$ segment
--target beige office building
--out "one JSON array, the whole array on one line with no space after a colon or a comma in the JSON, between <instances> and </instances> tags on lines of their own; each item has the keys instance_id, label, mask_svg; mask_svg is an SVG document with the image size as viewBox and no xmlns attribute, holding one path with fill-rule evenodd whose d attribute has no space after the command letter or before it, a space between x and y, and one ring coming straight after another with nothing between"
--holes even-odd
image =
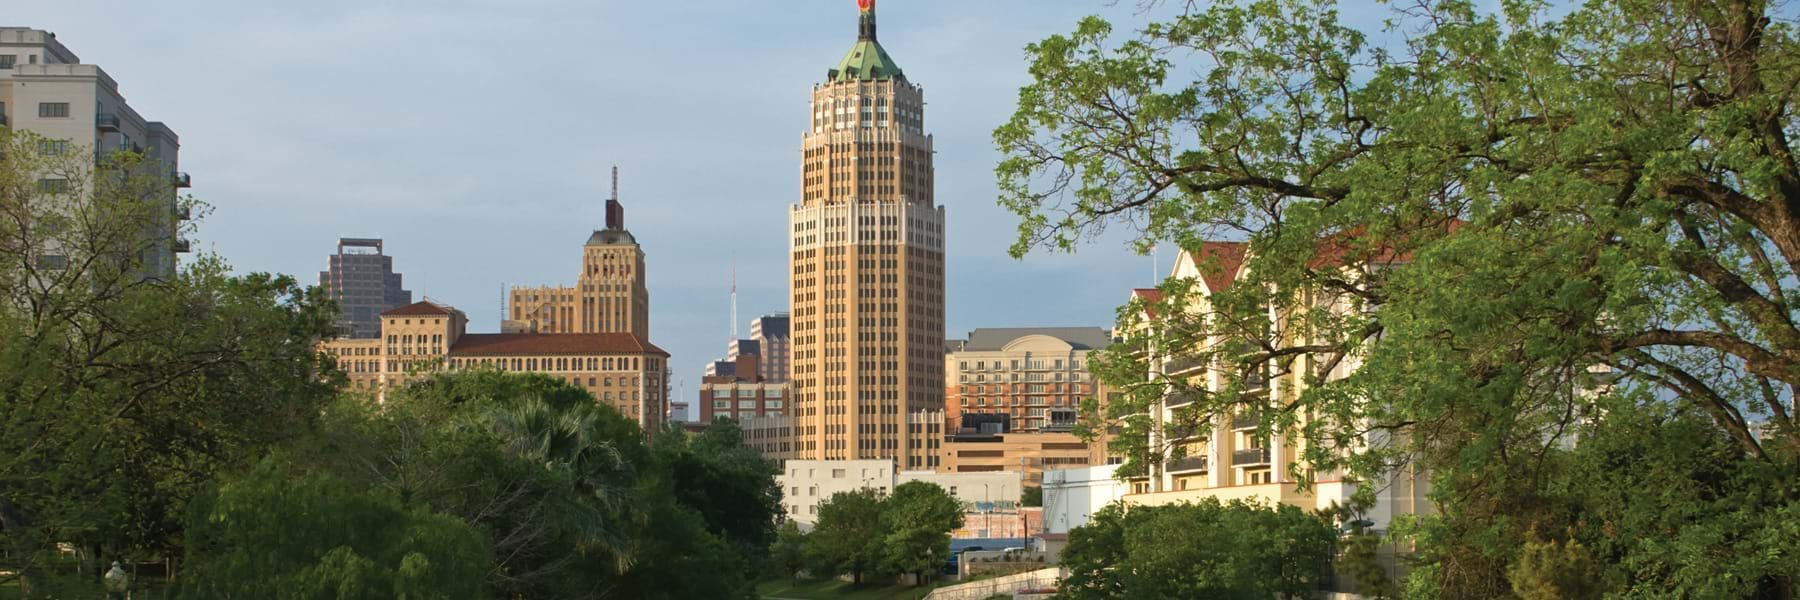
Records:
<instances>
[{"instance_id":1,"label":"beige office building","mask_svg":"<svg viewBox=\"0 0 1800 600\"><path fill-rule=\"evenodd\" d=\"M645 256L641 246L625 226L624 209L618 197L618 170L614 168L613 197L606 201L605 229L595 230L583 247L581 266L576 285L520 287L509 288L506 331L518 333L627 333L646 340L650 338L649 294L645 274Z\"/></svg>"},{"instance_id":2,"label":"beige office building","mask_svg":"<svg viewBox=\"0 0 1800 600\"><path fill-rule=\"evenodd\" d=\"M859 41L811 92L809 127L803 138L803 196L790 213L793 370L796 445L801 456L818 459L887 459L902 455L911 413L943 410L944 252L944 209L934 203L933 138L924 131L924 97L877 41L873 7L862 12Z\"/></svg>"},{"instance_id":3,"label":"beige office building","mask_svg":"<svg viewBox=\"0 0 1800 600\"><path fill-rule=\"evenodd\" d=\"M381 313L381 335L374 339L341 339L324 342L322 351L334 357L340 370L347 374L352 390L366 393L380 401L388 389L429 374L450 370L487 370L543 373L590 391L598 402L612 407L650 431L660 428L667 410L668 354L640 337L627 333L565 334L507 333L499 334L467 334L467 316L460 310L426 301Z\"/></svg>"},{"instance_id":4,"label":"beige office building","mask_svg":"<svg viewBox=\"0 0 1800 600\"><path fill-rule=\"evenodd\" d=\"M153 239L166 240L143 257L145 274L154 277L167 277L176 271L176 254L189 252L189 242L179 238L179 222L188 218L177 201L176 188L189 187L191 179L179 170L179 137L164 123L147 119L125 101L117 81L97 65L85 64L50 32L22 27L0 27L0 126L40 135L70 151L83 150L94 156L124 150L144 153L150 169L171 179L170 193L149 199L165 208L156 212L167 217L145 224ZM67 257L50 254L39 258L40 264L53 264ZM56 189L57 179L51 175L41 182L41 189Z\"/></svg>"}]
</instances>

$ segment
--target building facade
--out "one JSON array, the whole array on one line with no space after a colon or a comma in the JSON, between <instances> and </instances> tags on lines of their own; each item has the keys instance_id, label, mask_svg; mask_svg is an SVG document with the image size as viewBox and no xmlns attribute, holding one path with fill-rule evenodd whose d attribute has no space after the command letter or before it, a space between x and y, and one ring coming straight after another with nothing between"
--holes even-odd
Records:
<instances>
[{"instance_id":1,"label":"building facade","mask_svg":"<svg viewBox=\"0 0 1800 600\"><path fill-rule=\"evenodd\" d=\"M1022 473L1026 486L1041 486L1044 471L1106 464L1105 445L1098 441L1090 443L1070 432L1041 432L991 433L962 429L947 435L942 448L941 471L953 473L968 473L1014 471Z\"/></svg>"},{"instance_id":2,"label":"building facade","mask_svg":"<svg viewBox=\"0 0 1800 600\"><path fill-rule=\"evenodd\" d=\"M320 285L326 288L340 309L339 329L345 337L364 339L379 337L382 327L381 313L414 303L411 292L403 288L402 275L393 270L393 257L385 254L381 239L343 238L338 241L337 252L329 258L328 269L320 273Z\"/></svg>"},{"instance_id":3,"label":"building facade","mask_svg":"<svg viewBox=\"0 0 1800 600\"><path fill-rule=\"evenodd\" d=\"M650 339L649 295L645 273L645 253L625 224L625 212L618 195L618 170L613 168L613 196L606 201L605 228L594 231L583 247L580 273L574 286L515 287L508 290L507 330L550 334L567 333L627 333L643 339Z\"/></svg>"},{"instance_id":4,"label":"building facade","mask_svg":"<svg viewBox=\"0 0 1800 600\"><path fill-rule=\"evenodd\" d=\"M974 330L966 340L950 341L945 360L946 385L945 394L952 429L960 428L963 414L998 414L1010 416L1011 432L1073 431L1082 401L1096 396L1099 388L1087 368L1087 355L1112 343L1110 331L1096 327L1072 327L1068 328L987 328Z\"/></svg>"},{"instance_id":5,"label":"building facade","mask_svg":"<svg viewBox=\"0 0 1800 600\"><path fill-rule=\"evenodd\" d=\"M973 516L987 515L991 521L1002 523L1020 520L1018 511L1022 493L1020 474L1016 472L1003 472L960 474L898 470L895 462L888 459L833 460L788 460L776 478L783 496L784 509L788 519L808 529L817 522L819 505L838 493L869 489L887 495L896 486L914 481L924 481L938 485L962 505L966 521ZM985 537L972 530L970 537Z\"/></svg>"},{"instance_id":6,"label":"building facade","mask_svg":"<svg viewBox=\"0 0 1800 600\"><path fill-rule=\"evenodd\" d=\"M818 459L879 459L903 456L909 414L943 409L944 253L944 209L934 203L933 138L924 132L924 90L910 81L878 42L873 2L863 8L858 42L812 91L807 132L803 137L803 198L790 210L794 414L796 442L802 456Z\"/></svg>"},{"instance_id":7,"label":"building facade","mask_svg":"<svg viewBox=\"0 0 1800 600\"><path fill-rule=\"evenodd\" d=\"M760 317L751 321L750 328L750 339L758 344L762 360L759 370L766 380L779 383L790 382L792 364L791 319L787 313L777 313Z\"/></svg>"},{"instance_id":8,"label":"building facade","mask_svg":"<svg viewBox=\"0 0 1800 600\"><path fill-rule=\"evenodd\" d=\"M761 377L757 367L761 357L754 354L741 354L727 364L733 365L727 375L711 375L703 378L698 390L700 423L710 423L717 418L723 417L741 420L753 417L788 415L790 390L788 383L771 382Z\"/></svg>"},{"instance_id":9,"label":"building facade","mask_svg":"<svg viewBox=\"0 0 1800 600\"><path fill-rule=\"evenodd\" d=\"M351 389L383 400L385 391L417 378L444 371L485 369L498 371L542 373L590 391L598 402L614 408L650 431L660 427L667 412L668 354L647 341L627 333L573 334L467 334L467 316L460 310L426 301L384 312L381 316L382 334L375 339L341 339L324 342L322 350L336 359L339 369L347 373Z\"/></svg>"},{"instance_id":10,"label":"building facade","mask_svg":"<svg viewBox=\"0 0 1800 600\"><path fill-rule=\"evenodd\" d=\"M155 176L166 176L170 182L169 192L151 197L153 216L144 225L152 246L141 258L145 276L166 277L175 274L178 254L189 252L189 242L180 238L180 222L189 218L178 199L178 189L191 186L191 178L179 170L180 139L166 124L145 118L122 97L117 81L97 65L85 64L50 32L30 28L0 27L0 127L33 132L64 151L85 150L82 154L97 157L116 151L133 151L145 155L144 167ZM52 174L40 181L40 189L57 190L59 179ZM53 264L68 257L48 253L39 259L40 264Z\"/></svg>"},{"instance_id":11,"label":"building facade","mask_svg":"<svg viewBox=\"0 0 1800 600\"><path fill-rule=\"evenodd\" d=\"M1163 505L1213 497L1223 501L1246 499L1289 504L1312 510L1325 509L1334 503L1346 504L1359 485L1331 472L1315 474L1311 489L1304 489L1286 467L1306 452L1305 441L1295 430L1272 431L1265 435L1258 431L1260 418L1252 411L1216 418L1198 428L1177 434L1152 432L1150 447L1160 455L1148 465L1150 474L1130 480L1123 500L1129 505ZM1208 298L1235 285L1243 274L1249 248L1239 242L1208 242L1180 252L1170 276L1198 287L1189 305L1152 308L1144 325L1155 328L1159 310L1206 314ZM1430 512L1428 477L1407 467L1381 481L1363 483L1375 487L1376 504L1363 515L1381 530L1397 515ZM1150 348L1151 381L1185 381L1200 389L1221 392L1228 384L1225 373L1198 360L1182 348ZM1304 390L1305 380L1294 374L1275 379L1266 374L1253 375L1239 384L1251 405L1276 406ZM1158 425L1176 420L1176 411L1194 402L1192 398L1171 391L1149 413ZM1359 358L1350 357L1325 374L1330 378L1345 377L1357 369ZM1309 373L1323 365L1308 364L1316 358L1303 354L1296 358L1293 373ZM1135 290L1134 298L1153 303L1165 301L1161 293L1154 290ZM1225 339L1208 339L1195 342L1208 345L1226 343ZM1323 310L1340 310L1344 307L1322 306ZM1307 343L1302 338L1282 343Z\"/></svg>"}]
</instances>

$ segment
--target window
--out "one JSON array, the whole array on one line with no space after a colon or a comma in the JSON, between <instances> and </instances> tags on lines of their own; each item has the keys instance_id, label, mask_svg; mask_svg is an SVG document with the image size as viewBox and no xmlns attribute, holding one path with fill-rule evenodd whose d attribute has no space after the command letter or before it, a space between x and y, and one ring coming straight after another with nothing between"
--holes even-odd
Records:
<instances>
[{"instance_id":1,"label":"window","mask_svg":"<svg viewBox=\"0 0 1800 600\"><path fill-rule=\"evenodd\" d=\"M831 477L835 479L840 479L845 477L845 469L832 469L831 473Z\"/></svg>"},{"instance_id":2,"label":"window","mask_svg":"<svg viewBox=\"0 0 1800 600\"><path fill-rule=\"evenodd\" d=\"M0 70L10 70L15 66L17 59L16 55L6 54L8 55L0 55Z\"/></svg>"},{"instance_id":3,"label":"window","mask_svg":"<svg viewBox=\"0 0 1800 600\"><path fill-rule=\"evenodd\" d=\"M70 104L65 102L59 103L39 103L39 118L68 118L70 115Z\"/></svg>"},{"instance_id":4,"label":"window","mask_svg":"<svg viewBox=\"0 0 1800 600\"><path fill-rule=\"evenodd\" d=\"M731 401L727 400L718 400L713 402L714 410L729 410L731 407Z\"/></svg>"},{"instance_id":5,"label":"window","mask_svg":"<svg viewBox=\"0 0 1800 600\"><path fill-rule=\"evenodd\" d=\"M39 179L38 192L46 194L64 194L69 192L69 182L65 179Z\"/></svg>"},{"instance_id":6,"label":"window","mask_svg":"<svg viewBox=\"0 0 1800 600\"><path fill-rule=\"evenodd\" d=\"M37 257L37 268L47 270L63 270L67 268L68 261L66 256L58 255L41 255Z\"/></svg>"}]
</instances>

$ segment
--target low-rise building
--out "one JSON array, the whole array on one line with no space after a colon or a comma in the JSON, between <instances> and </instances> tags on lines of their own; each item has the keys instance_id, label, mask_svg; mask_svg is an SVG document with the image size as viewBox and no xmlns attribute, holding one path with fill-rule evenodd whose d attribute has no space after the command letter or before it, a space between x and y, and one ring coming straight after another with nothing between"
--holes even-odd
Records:
<instances>
[{"instance_id":1,"label":"low-rise building","mask_svg":"<svg viewBox=\"0 0 1800 600\"><path fill-rule=\"evenodd\" d=\"M865 460L788 460L776 478L783 495L783 505L788 519L809 530L816 523L819 505L837 493L871 489L883 494L889 493L898 485L914 481L924 481L940 486L963 506L965 513L965 528L955 534L962 537L1025 537L1021 535L1007 536L987 535L983 524L991 526L993 531L1021 531L1037 520L1021 517L1022 477L1017 471L959 474L930 471L901 471L896 469L894 461L887 459ZM976 517L983 522L970 525Z\"/></svg>"},{"instance_id":2,"label":"low-rise building","mask_svg":"<svg viewBox=\"0 0 1800 600\"><path fill-rule=\"evenodd\" d=\"M952 429L961 428L964 415L1007 415L1015 432L1073 431L1080 404L1098 393L1095 380L1087 369L1087 355L1111 343L1110 331L1097 327L1041 328L983 328L972 331L967 339L947 341L946 363L946 402Z\"/></svg>"},{"instance_id":3,"label":"low-rise building","mask_svg":"<svg viewBox=\"0 0 1800 600\"><path fill-rule=\"evenodd\" d=\"M365 392L381 402L387 390L422 376L444 371L484 369L541 373L562 379L593 394L598 402L613 407L648 430L660 427L667 412L668 354L632 333L567 334L467 334L468 318L460 309L425 301L381 313L381 335L375 339L341 339L324 342L322 351L336 358L339 368L349 376L351 390Z\"/></svg>"},{"instance_id":4,"label":"low-rise building","mask_svg":"<svg viewBox=\"0 0 1800 600\"><path fill-rule=\"evenodd\" d=\"M1097 512L1109 505L1120 502L1128 492L1126 484L1115 477L1119 464L1065 469L1047 470L1043 472L1042 487L1045 531L1052 534L1066 534L1074 528L1086 525Z\"/></svg>"},{"instance_id":5,"label":"low-rise building","mask_svg":"<svg viewBox=\"0 0 1800 600\"><path fill-rule=\"evenodd\" d=\"M709 423L720 416L741 420L752 417L783 416L788 415L790 388L788 383L767 381L760 374L760 356L755 354L738 354L728 364L732 365L728 373L704 376L698 390L699 415L702 423Z\"/></svg>"},{"instance_id":6,"label":"low-rise building","mask_svg":"<svg viewBox=\"0 0 1800 600\"><path fill-rule=\"evenodd\" d=\"M1043 471L1103 464L1107 462L1104 443L1091 443L1070 432L1009 432L1009 415L967 415L963 421L964 427L945 436L940 471L952 473L973 473L1003 471L1018 471L1024 474L1026 486L1036 486L1041 483Z\"/></svg>"}]
</instances>

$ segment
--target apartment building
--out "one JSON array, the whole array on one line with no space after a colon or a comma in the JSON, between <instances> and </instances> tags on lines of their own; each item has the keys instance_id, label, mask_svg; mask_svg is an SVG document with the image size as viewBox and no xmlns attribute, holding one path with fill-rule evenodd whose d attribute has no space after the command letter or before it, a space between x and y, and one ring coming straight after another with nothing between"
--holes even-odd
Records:
<instances>
[{"instance_id":1,"label":"apartment building","mask_svg":"<svg viewBox=\"0 0 1800 600\"><path fill-rule=\"evenodd\" d=\"M146 277L168 277L176 272L177 254L189 252L191 244L179 237L179 223L189 218L177 200L179 188L191 187L191 177L179 170L180 138L163 122L147 119L125 100L117 81L98 65L84 63L49 31L21 27L0 27L0 127L33 132L70 150L87 148L96 159L114 151L142 152L152 175L168 177L170 184L169 192L151 197L157 217L144 225L152 240L160 240L141 258ZM41 183L40 188L57 189L59 180L49 175ZM51 264L68 257L46 254L39 262Z\"/></svg>"},{"instance_id":2,"label":"apartment building","mask_svg":"<svg viewBox=\"0 0 1800 600\"><path fill-rule=\"evenodd\" d=\"M1164 450L1163 459L1152 462L1149 475L1131 480L1124 501L1136 505L1160 505L1213 496L1222 500L1249 499L1290 504L1316 510L1349 500L1357 486L1332 473L1316 474L1311 491L1303 491L1286 468L1305 451L1304 440L1290 430L1258 435L1259 416L1248 411L1218 418L1196 430L1161 434L1152 440L1152 447ZM1248 245L1235 242L1208 242L1180 253L1170 275L1199 287L1190 306L1162 306L1164 310L1205 314L1207 298L1238 283L1247 259ZM1365 484L1376 487L1377 505L1365 516L1382 529L1394 516L1428 510L1426 478L1420 472L1400 471L1383 480ZM1185 381L1203 390L1220 391L1227 385L1226 375L1177 348L1150 348L1150 379ZM1239 384L1256 405L1275 406L1304 389L1305 381L1292 375L1277 381L1266 373L1253 375ZM1192 396L1171 392L1149 412L1157 424L1175 421L1175 412L1195 401ZM1157 290L1133 290L1133 297L1155 304L1164 300ZM1342 377L1354 371L1358 362L1353 357L1329 372L1329 376ZM1297 374L1318 368L1304 355L1294 369ZM1151 314L1145 322L1151 327L1167 315ZM1211 339L1200 343L1217 345L1227 340Z\"/></svg>"},{"instance_id":3,"label":"apartment building","mask_svg":"<svg viewBox=\"0 0 1800 600\"><path fill-rule=\"evenodd\" d=\"M1061 328L983 328L972 331L967 339L948 341L945 359L945 396L953 430L960 427L963 414L1010 415L1011 431L1024 432L1073 431L1081 402L1098 394L1097 384L1087 369L1087 355L1112 343L1110 331L1096 327L1065 327Z\"/></svg>"},{"instance_id":4,"label":"apartment building","mask_svg":"<svg viewBox=\"0 0 1800 600\"><path fill-rule=\"evenodd\" d=\"M630 333L566 334L515 333L467 334L468 318L462 311L427 300L381 313L382 335L373 339L340 339L324 342L322 351L335 357L340 369L348 375L351 389L383 400L386 390L436 372L479 369L539 373L562 379L591 393L598 402L612 407L650 431L660 427L667 412L668 353Z\"/></svg>"},{"instance_id":5,"label":"apartment building","mask_svg":"<svg viewBox=\"0 0 1800 600\"><path fill-rule=\"evenodd\" d=\"M338 324L341 334L351 338L370 339L380 337L382 326L381 313L412 304L412 292L403 288L403 276L393 269L393 257L385 254L383 239L343 238L338 241L336 253L329 257L328 269L319 273L320 285L326 288L340 309Z\"/></svg>"}]
</instances>

